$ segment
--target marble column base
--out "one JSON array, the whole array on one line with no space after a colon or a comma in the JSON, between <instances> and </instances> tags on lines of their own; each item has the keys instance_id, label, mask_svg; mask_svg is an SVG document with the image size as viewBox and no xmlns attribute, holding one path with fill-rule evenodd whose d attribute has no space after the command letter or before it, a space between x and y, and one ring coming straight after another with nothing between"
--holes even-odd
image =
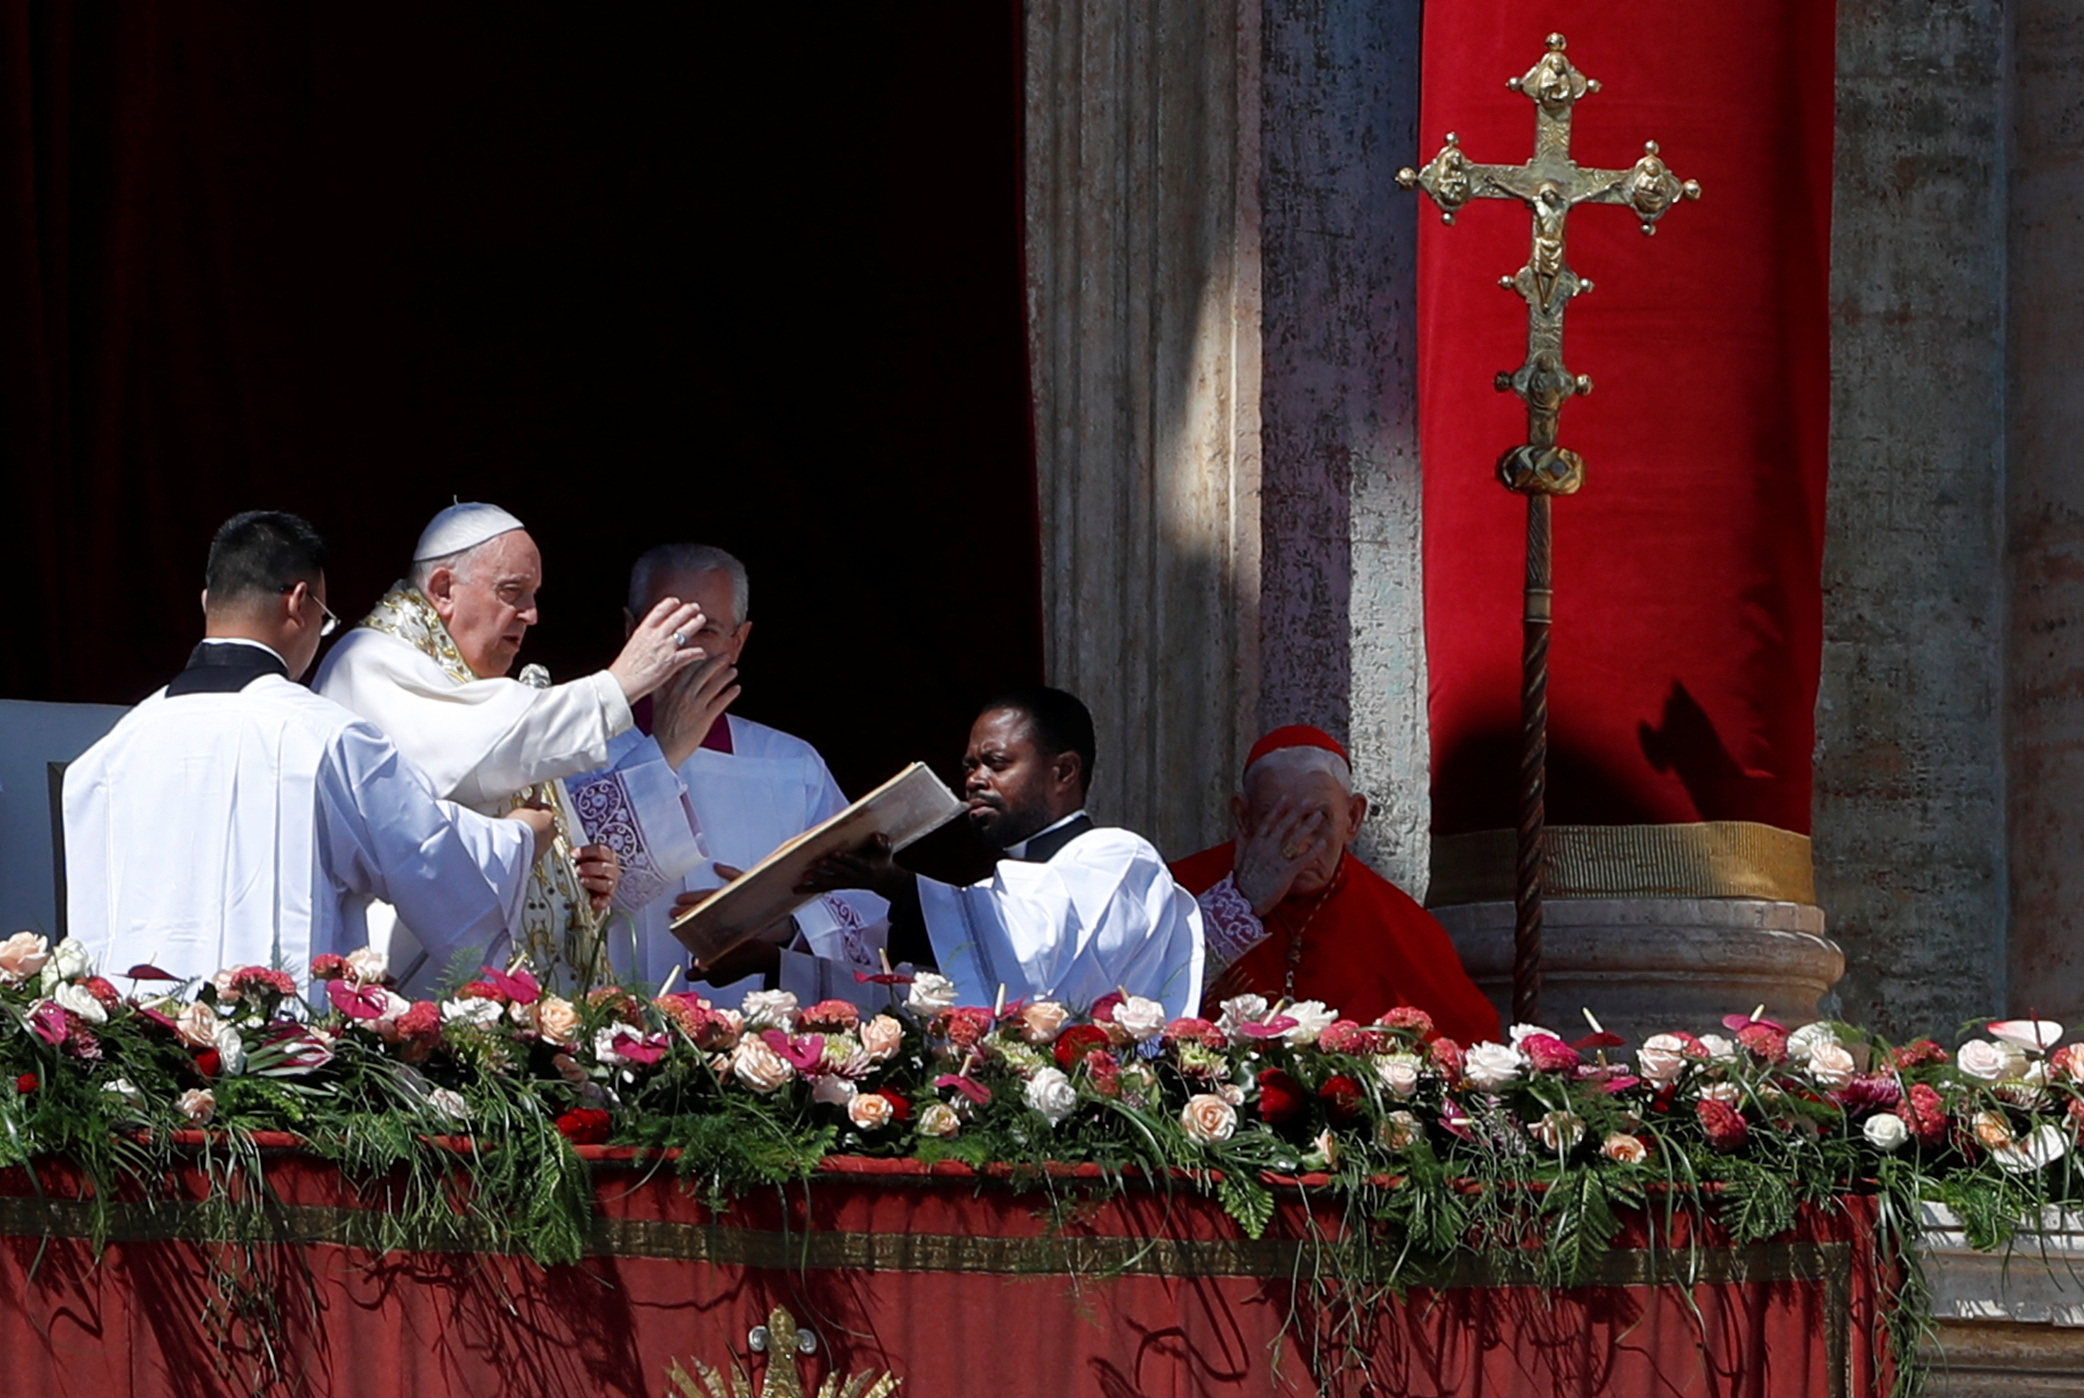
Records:
<instances>
[{"instance_id":1,"label":"marble column base","mask_svg":"<svg viewBox=\"0 0 2084 1398\"><path fill-rule=\"evenodd\" d=\"M1845 970L1844 955L1824 934L1823 910L1805 904L1744 899L1557 899L1545 904L1541 1021L1569 1038L1585 1029L1581 1008L1590 1008L1604 1026L1636 1043L1659 1031L1721 1032L1721 1017L1764 1005L1767 1016L1791 1027L1819 1018L1818 1002ZM1470 975L1510 1022L1514 908L1505 901L1435 907L1430 910L1446 927Z\"/></svg>"}]
</instances>

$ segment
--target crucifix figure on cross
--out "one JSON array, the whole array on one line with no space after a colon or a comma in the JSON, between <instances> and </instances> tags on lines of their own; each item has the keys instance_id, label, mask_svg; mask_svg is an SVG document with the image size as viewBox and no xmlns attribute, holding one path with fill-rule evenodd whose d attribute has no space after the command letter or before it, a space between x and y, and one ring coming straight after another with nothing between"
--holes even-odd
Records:
<instances>
[{"instance_id":1,"label":"crucifix figure on cross","mask_svg":"<svg viewBox=\"0 0 2084 1398\"><path fill-rule=\"evenodd\" d=\"M1591 378L1569 373L1562 354L1564 312L1571 298L1594 289L1566 261L1566 221L1571 208L1582 203L1623 204L1634 211L1646 236L1679 199L1698 199L1699 183L1679 180L1665 165L1653 140L1632 168L1613 170L1579 167L1569 154L1574 104L1600 89L1568 61L1564 36L1551 33L1542 59L1507 85L1531 98L1536 110L1534 153L1523 166L1483 165L1467 159L1454 134L1423 170L1402 169L1397 178L1403 188L1421 188L1432 197L1448 224L1471 198L1517 199L1531 208L1532 232L1528 263L1499 284L1518 293L1528 305L1528 350L1519 370L1496 374L1496 388L1516 393L1527 406L1527 440L1504 451L1496 467L1502 484L1528 499L1518 845L1516 854L1513 1018L1534 1023L1539 1010L1545 781L1547 652L1552 609L1550 497L1575 493L1584 482L1583 458L1558 444L1559 413L1569 397L1591 393Z\"/></svg>"}]
</instances>

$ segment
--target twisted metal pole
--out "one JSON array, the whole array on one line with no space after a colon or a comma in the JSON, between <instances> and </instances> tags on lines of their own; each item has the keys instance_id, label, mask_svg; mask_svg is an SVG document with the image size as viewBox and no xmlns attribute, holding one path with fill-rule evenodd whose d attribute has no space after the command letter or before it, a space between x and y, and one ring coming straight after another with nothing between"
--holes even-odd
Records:
<instances>
[{"instance_id":1,"label":"twisted metal pole","mask_svg":"<svg viewBox=\"0 0 2084 1398\"><path fill-rule=\"evenodd\" d=\"M1548 650L1552 609L1551 496L1545 493L1528 494L1526 572L1524 599L1519 802L1515 867L1515 914L1512 1003L1515 1022L1539 1023L1543 920L1543 881Z\"/></svg>"}]
</instances>

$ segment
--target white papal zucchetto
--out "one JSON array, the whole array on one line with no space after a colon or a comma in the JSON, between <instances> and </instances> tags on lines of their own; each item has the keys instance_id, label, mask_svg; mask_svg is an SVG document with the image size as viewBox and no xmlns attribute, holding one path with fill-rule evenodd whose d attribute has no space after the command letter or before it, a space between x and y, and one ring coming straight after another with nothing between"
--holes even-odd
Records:
<instances>
[{"instance_id":1,"label":"white papal zucchetto","mask_svg":"<svg viewBox=\"0 0 2084 1398\"><path fill-rule=\"evenodd\" d=\"M444 509L434 516L420 536L413 555L413 562L448 556L476 546L503 533L524 528L522 522L506 510L491 504L476 502L461 502Z\"/></svg>"}]
</instances>

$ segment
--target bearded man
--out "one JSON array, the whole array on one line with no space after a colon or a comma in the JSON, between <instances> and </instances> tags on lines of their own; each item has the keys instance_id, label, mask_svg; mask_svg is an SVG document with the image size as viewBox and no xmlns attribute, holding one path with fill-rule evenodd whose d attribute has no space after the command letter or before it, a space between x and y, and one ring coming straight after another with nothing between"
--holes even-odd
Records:
<instances>
[{"instance_id":1,"label":"bearded man","mask_svg":"<svg viewBox=\"0 0 2084 1398\"><path fill-rule=\"evenodd\" d=\"M225 522L211 542L202 597L207 632L184 670L67 768L63 791L69 932L111 974L143 962L187 980L243 965L275 966L307 986L313 956L351 952L365 944L371 898L387 899L429 932L429 948L443 955L503 956L522 903L531 864L550 843L551 818L531 808L494 820L439 799L428 780L375 727L296 683L337 621L325 602L324 543L301 517L277 512L247 512Z\"/></svg>"},{"instance_id":2,"label":"bearded man","mask_svg":"<svg viewBox=\"0 0 2084 1398\"><path fill-rule=\"evenodd\" d=\"M704 619L694 603L665 598L636 626L619 656L607 669L565 685L533 685L506 678L537 611L544 566L538 548L517 517L489 503L460 503L438 513L419 537L410 571L331 652L316 676L317 691L376 724L446 797L490 814L534 804L551 810L557 825L556 847L535 866L524 911L521 947L541 970L587 982L606 977L610 961L604 917L610 906L640 906L703 859L698 827L681 783L656 742L633 734L631 705L704 656L693 637ZM410 945L390 951L402 980L446 969L413 957ZM404 927L398 941L426 943L429 929Z\"/></svg>"},{"instance_id":3,"label":"bearded man","mask_svg":"<svg viewBox=\"0 0 2084 1398\"><path fill-rule=\"evenodd\" d=\"M1353 790L1350 763L1344 746L1317 728L1295 725L1270 732L1252 747L1231 809L1237 838L1173 864L1176 879L1197 895L1207 935L1211 1007L1238 994L1254 993L1272 1000L1318 1000L1365 1024L1397 1005L1416 1006L1430 1014L1439 1032L1464 1044L1498 1038L1498 1013L1467 976L1444 929L1420 905L1350 852L1365 817L1368 800Z\"/></svg>"},{"instance_id":4,"label":"bearded man","mask_svg":"<svg viewBox=\"0 0 2084 1398\"><path fill-rule=\"evenodd\" d=\"M963 886L900 870L881 839L859 853L821 862L804 888L869 887L890 900L890 952L894 959L937 969L954 981L959 1004L985 1005L1004 999L1049 999L1080 1009L1115 991L1159 1001L1172 1018L1191 1013L1201 997L1203 950L1201 917L1193 897L1175 883L1153 846L1129 830L1095 825L1084 806L1096 752L1092 719L1082 702L1062 690L1037 686L1012 691L988 703L973 723L962 767L969 825L1002 854L991 876Z\"/></svg>"}]
</instances>

